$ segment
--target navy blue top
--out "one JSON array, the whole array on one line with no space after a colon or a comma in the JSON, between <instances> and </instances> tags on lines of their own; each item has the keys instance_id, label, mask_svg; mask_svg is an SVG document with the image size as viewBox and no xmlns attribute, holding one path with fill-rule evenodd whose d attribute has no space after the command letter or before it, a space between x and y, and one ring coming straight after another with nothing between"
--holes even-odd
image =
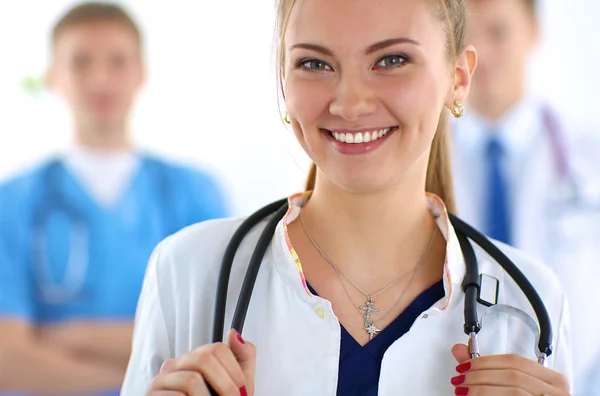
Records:
<instances>
[{"instance_id":1,"label":"navy blue top","mask_svg":"<svg viewBox=\"0 0 600 396\"><path fill-rule=\"evenodd\" d=\"M377 396L381 364L384 354L394 341L400 338L409 330L421 313L428 309L445 296L442 279L416 298L395 320L364 346L360 345L341 324L341 339L339 368L337 396ZM314 295L318 295L312 287L308 285L309 289Z\"/></svg>"}]
</instances>

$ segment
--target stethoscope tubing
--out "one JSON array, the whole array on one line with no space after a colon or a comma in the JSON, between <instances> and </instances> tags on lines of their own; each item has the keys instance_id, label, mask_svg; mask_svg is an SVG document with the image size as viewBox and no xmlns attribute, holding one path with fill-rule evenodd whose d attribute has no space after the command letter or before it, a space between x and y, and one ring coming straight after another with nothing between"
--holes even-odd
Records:
<instances>
[{"instance_id":1,"label":"stethoscope tubing","mask_svg":"<svg viewBox=\"0 0 600 396\"><path fill-rule=\"evenodd\" d=\"M465 261L467 271L462 285L465 295L465 303L464 314L465 318L464 331L473 340L481 328L477 316L477 304L480 286L478 265L475 253L469 239L476 243L500 265L517 284L529 301L537 317L540 329L538 348L544 358L552 354L552 327L549 315L541 298L535 289L526 277L517 267L497 246L481 233L454 215L449 214L450 220L456 232ZM234 313L231 327L241 334L243 329L253 290L264 255L274 235L277 225L288 210L288 204L286 199L282 199L266 206L253 214L245 220L233 235L225 251L221 265L216 295L212 338L213 343L222 342L223 338L228 286L235 255L244 238L252 229L266 218L271 216L261 234L250 260ZM216 395L213 389L210 394Z\"/></svg>"}]
</instances>

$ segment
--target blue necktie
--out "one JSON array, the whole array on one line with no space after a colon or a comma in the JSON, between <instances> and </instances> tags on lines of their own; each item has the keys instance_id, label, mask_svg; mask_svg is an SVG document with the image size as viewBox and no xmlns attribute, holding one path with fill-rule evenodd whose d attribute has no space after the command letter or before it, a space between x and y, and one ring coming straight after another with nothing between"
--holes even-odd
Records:
<instances>
[{"instance_id":1,"label":"blue necktie","mask_svg":"<svg viewBox=\"0 0 600 396\"><path fill-rule=\"evenodd\" d=\"M502 166L504 151L501 143L494 134L488 143L487 152L487 176L486 180L487 184L487 206L486 217L487 235L492 238L510 244L511 242L511 235L510 218L508 196L508 185L506 176Z\"/></svg>"}]
</instances>

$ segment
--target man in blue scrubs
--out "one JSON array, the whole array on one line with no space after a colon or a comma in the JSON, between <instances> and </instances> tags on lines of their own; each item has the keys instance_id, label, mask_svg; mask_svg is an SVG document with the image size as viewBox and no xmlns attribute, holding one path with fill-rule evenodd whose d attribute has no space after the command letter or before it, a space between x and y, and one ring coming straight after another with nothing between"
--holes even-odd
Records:
<instances>
[{"instance_id":1,"label":"man in blue scrubs","mask_svg":"<svg viewBox=\"0 0 600 396\"><path fill-rule=\"evenodd\" d=\"M136 95L144 80L141 35L133 19L120 7L104 3L86 3L71 9L58 23L53 32L53 56L48 78L48 84L64 98L72 110L75 144L69 152L0 184L0 394L118 395L129 356L132 323L147 261L156 244L170 234L192 223L227 215L224 200L216 184L209 175L138 152L132 146L127 133L127 120Z\"/></svg>"}]
</instances>

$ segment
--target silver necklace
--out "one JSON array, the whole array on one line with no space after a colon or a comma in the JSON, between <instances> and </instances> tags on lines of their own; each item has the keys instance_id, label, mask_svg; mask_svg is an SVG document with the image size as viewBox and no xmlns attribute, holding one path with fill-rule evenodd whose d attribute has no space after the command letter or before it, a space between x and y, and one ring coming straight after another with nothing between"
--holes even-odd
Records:
<instances>
[{"instance_id":1,"label":"silver necklace","mask_svg":"<svg viewBox=\"0 0 600 396\"><path fill-rule=\"evenodd\" d=\"M363 314L364 306L359 306L355 303L350 294L346 286L340 277L341 283L347 296L357 310L358 313L365 318L364 329L369 335L370 341L382 330L375 324L381 321L389 315L398 305L402 301L404 296L409 289L423 261L422 259L417 266L412 270L412 275L407 285L400 295L396 302L394 304L385 314L373 321L368 317L368 313ZM339 272L337 276L340 276Z\"/></svg>"},{"instance_id":2,"label":"silver necklace","mask_svg":"<svg viewBox=\"0 0 600 396\"><path fill-rule=\"evenodd\" d=\"M358 306L355 304L341 278L339 278L348 297L359 313L364 319L364 327L371 339L381 331L375 324L382 320L400 303L413 281L418 270L424 261L431 249L435 238L435 228L430 241L429 246L418 262L415 267L391 282L383 288L376 292L371 294L367 293L361 288L340 269L322 250L318 245L308 230L303 215L302 209L300 215L302 227L309 240L325 261L331 265L339 276L342 276L368 299L364 305ZM374 306L373 298L385 291L398 282L412 274L409 282L394 305L384 314L375 321L371 320L371 313L379 313L379 309Z\"/></svg>"}]
</instances>

